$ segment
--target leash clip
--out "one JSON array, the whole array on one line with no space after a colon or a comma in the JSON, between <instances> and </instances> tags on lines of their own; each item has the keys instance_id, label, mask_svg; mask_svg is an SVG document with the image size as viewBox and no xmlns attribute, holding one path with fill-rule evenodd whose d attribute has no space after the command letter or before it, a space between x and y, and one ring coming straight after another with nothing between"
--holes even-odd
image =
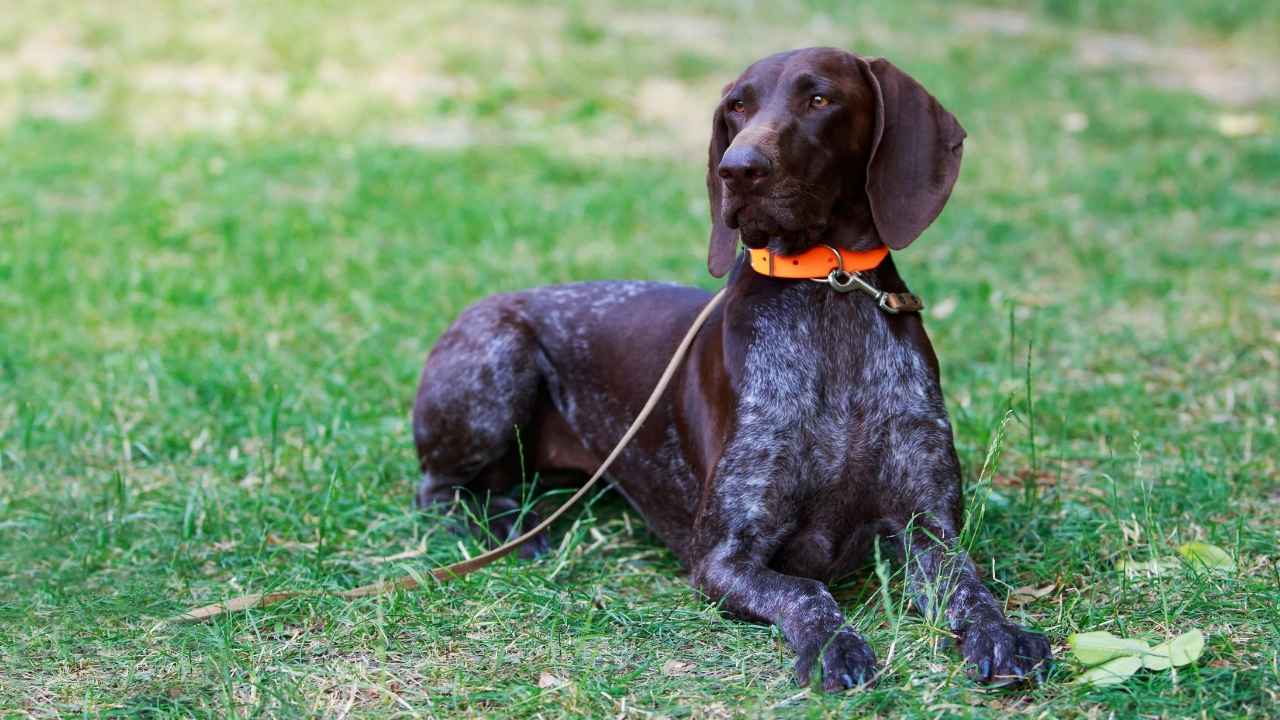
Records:
<instances>
[{"instance_id":1,"label":"leash clip","mask_svg":"<svg viewBox=\"0 0 1280 720\"><path fill-rule=\"evenodd\" d=\"M914 295L906 294L895 295L878 289L864 278L860 271L849 272L844 269L843 255L835 248L828 245L824 246L833 254L837 266L832 269L826 278L811 278L816 282L825 282L835 291L843 294L859 290L871 296L881 310L889 314L900 314L904 309L908 311L917 311L924 306ZM894 303L895 297L900 304L902 297L909 301L904 305ZM769 260L772 264L772 254ZM772 275L772 265L770 269Z\"/></svg>"},{"instance_id":2,"label":"leash clip","mask_svg":"<svg viewBox=\"0 0 1280 720\"><path fill-rule=\"evenodd\" d=\"M818 281L828 283L833 290L840 293L846 293L858 290L866 293L876 300L878 307L889 314L899 314L900 310L889 304L889 294L875 287L865 280L859 272L849 273L840 268L832 270L826 279Z\"/></svg>"}]
</instances>

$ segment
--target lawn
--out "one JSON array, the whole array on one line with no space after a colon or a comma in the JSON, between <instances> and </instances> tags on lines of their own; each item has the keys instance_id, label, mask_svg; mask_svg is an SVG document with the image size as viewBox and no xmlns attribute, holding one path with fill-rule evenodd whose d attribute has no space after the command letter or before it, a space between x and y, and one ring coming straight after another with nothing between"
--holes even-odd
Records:
<instances>
[{"instance_id":1,"label":"lawn","mask_svg":"<svg viewBox=\"0 0 1280 720\"><path fill-rule=\"evenodd\" d=\"M989 3L676 2L314 3L5 3L0 31L0 716L846 717L1274 717L1280 704L1280 125L1280 6L1267 0ZM603 491L553 532L553 553L535 563L509 559L458 582L349 603L317 595L193 626L158 622L189 607L267 589L340 589L462 558L480 547L410 508L415 468L408 418L418 372L433 340L465 305L491 292L584 278L651 278L716 287L706 272L705 144L719 88L753 59L776 50L823 43L889 57L932 90L969 131L963 171L947 212L896 263L927 309L967 482L973 555L1011 615L1048 633L1062 662L1040 688L985 692L971 683L939 627L905 608L903 583L892 565L835 586L846 613L887 666L874 690L822 696L792 685L792 655L775 629L728 620L689 587L677 563L615 494ZM1176 672L1142 672L1116 688L1082 687L1064 646L1070 633L1103 629L1156 642L1196 626L1209 638L1201 661ZM1158 575L1125 576L1116 561L1169 556L1190 539L1219 545L1237 562L1228 574L1182 564Z\"/></svg>"}]
</instances>

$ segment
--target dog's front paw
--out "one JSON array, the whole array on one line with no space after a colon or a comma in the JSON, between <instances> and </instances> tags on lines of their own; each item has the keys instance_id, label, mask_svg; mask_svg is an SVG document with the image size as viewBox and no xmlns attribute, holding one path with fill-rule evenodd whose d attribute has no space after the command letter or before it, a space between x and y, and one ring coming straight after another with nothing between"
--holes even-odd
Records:
<instances>
[{"instance_id":1,"label":"dog's front paw","mask_svg":"<svg viewBox=\"0 0 1280 720\"><path fill-rule=\"evenodd\" d=\"M997 620L977 622L967 628L963 634L960 646L971 677L979 683L996 687L1015 684L1030 680L1041 682L1052 664L1052 653L1048 640L1043 636L1001 618Z\"/></svg>"},{"instance_id":2,"label":"dog's front paw","mask_svg":"<svg viewBox=\"0 0 1280 720\"><path fill-rule=\"evenodd\" d=\"M489 519L489 526L495 545L511 541L530 528L534 527L541 522L540 516L532 511L528 511L521 517L510 513ZM519 557L528 560L540 558L550 550L550 545L546 531L542 531L533 537L517 550Z\"/></svg>"},{"instance_id":3,"label":"dog's front paw","mask_svg":"<svg viewBox=\"0 0 1280 720\"><path fill-rule=\"evenodd\" d=\"M801 649L795 667L798 685L805 686L809 684L816 660L821 655L822 689L828 692L835 692L850 688L872 684L875 676L876 662L873 650L857 633L846 629L837 632L824 642L813 644Z\"/></svg>"}]
</instances>

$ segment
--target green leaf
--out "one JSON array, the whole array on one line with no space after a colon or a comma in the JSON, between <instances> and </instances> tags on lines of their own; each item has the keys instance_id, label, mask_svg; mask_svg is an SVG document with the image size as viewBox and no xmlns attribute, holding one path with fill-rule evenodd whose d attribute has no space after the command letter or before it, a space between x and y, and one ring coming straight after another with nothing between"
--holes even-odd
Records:
<instances>
[{"instance_id":1,"label":"green leaf","mask_svg":"<svg viewBox=\"0 0 1280 720\"><path fill-rule=\"evenodd\" d=\"M1170 640L1152 647L1148 653L1142 656L1143 667L1153 670L1163 670L1172 667L1180 667L1194 662L1199 659L1204 649L1205 641L1203 633L1198 629L1193 629Z\"/></svg>"},{"instance_id":2,"label":"green leaf","mask_svg":"<svg viewBox=\"0 0 1280 720\"><path fill-rule=\"evenodd\" d=\"M1142 660L1135 656L1126 656L1113 659L1106 663L1090 669L1082 674L1074 682L1078 684L1090 684L1096 686L1107 686L1121 683L1130 677L1143 666Z\"/></svg>"},{"instance_id":3,"label":"green leaf","mask_svg":"<svg viewBox=\"0 0 1280 720\"><path fill-rule=\"evenodd\" d=\"M1230 554L1218 547L1204 542L1189 542L1180 546L1178 551L1189 563L1202 565L1206 568L1228 572L1235 570L1236 565Z\"/></svg>"},{"instance_id":4,"label":"green leaf","mask_svg":"<svg viewBox=\"0 0 1280 720\"><path fill-rule=\"evenodd\" d=\"M1116 658L1128 656L1139 656L1148 652L1148 647L1145 642L1117 637L1106 631L1094 631L1094 632L1071 634L1067 640L1077 660L1086 666L1093 666Z\"/></svg>"}]
</instances>

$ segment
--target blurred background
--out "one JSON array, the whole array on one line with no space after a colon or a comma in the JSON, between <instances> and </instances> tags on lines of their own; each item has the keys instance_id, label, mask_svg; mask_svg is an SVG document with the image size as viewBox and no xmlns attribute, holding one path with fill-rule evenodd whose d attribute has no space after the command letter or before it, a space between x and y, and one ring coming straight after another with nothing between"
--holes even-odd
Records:
<instances>
[{"instance_id":1,"label":"blurred background","mask_svg":"<svg viewBox=\"0 0 1280 720\"><path fill-rule=\"evenodd\" d=\"M788 707L790 660L768 629L722 621L685 586L673 559L608 497L568 527L551 565L511 566L432 595L352 608L294 603L254 621L155 633L154 618L231 593L274 586L341 587L469 552L409 511L414 466L407 417L420 365L434 338L463 307L489 292L574 280L629 276L716 286L706 274L705 142L720 88L756 58L795 46L830 45L891 59L935 94L969 131L962 174L947 211L896 263L923 299L974 504L986 511L974 548L996 588L1054 588L1017 611L1055 638L1113 617L1157 633L1194 620L1210 634L1212 664L1182 686L1152 679L1134 692L1085 696L1056 684L1028 700L982 697L955 680L958 662L917 627L876 693L823 699L818 711L1006 712L1248 714L1277 693L1274 584L1280 445L1280 4L1272 0L953 2L752 2L728 0L605 2L69 2L0 0L0 665L0 712L382 712L618 715L629 706L663 714L751 715ZM1158 577L1131 588L1113 561L1198 538L1228 547L1246 571L1214 585ZM837 591L882 654L891 642L870 590L856 582ZM426 555L382 565L371 562L416 548ZM1004 452L997 468L981 472L993 442ZM458 635L486 612L500 618ZM502 595L503 610L475 604Z\"/></svg>"}]
</instances>

